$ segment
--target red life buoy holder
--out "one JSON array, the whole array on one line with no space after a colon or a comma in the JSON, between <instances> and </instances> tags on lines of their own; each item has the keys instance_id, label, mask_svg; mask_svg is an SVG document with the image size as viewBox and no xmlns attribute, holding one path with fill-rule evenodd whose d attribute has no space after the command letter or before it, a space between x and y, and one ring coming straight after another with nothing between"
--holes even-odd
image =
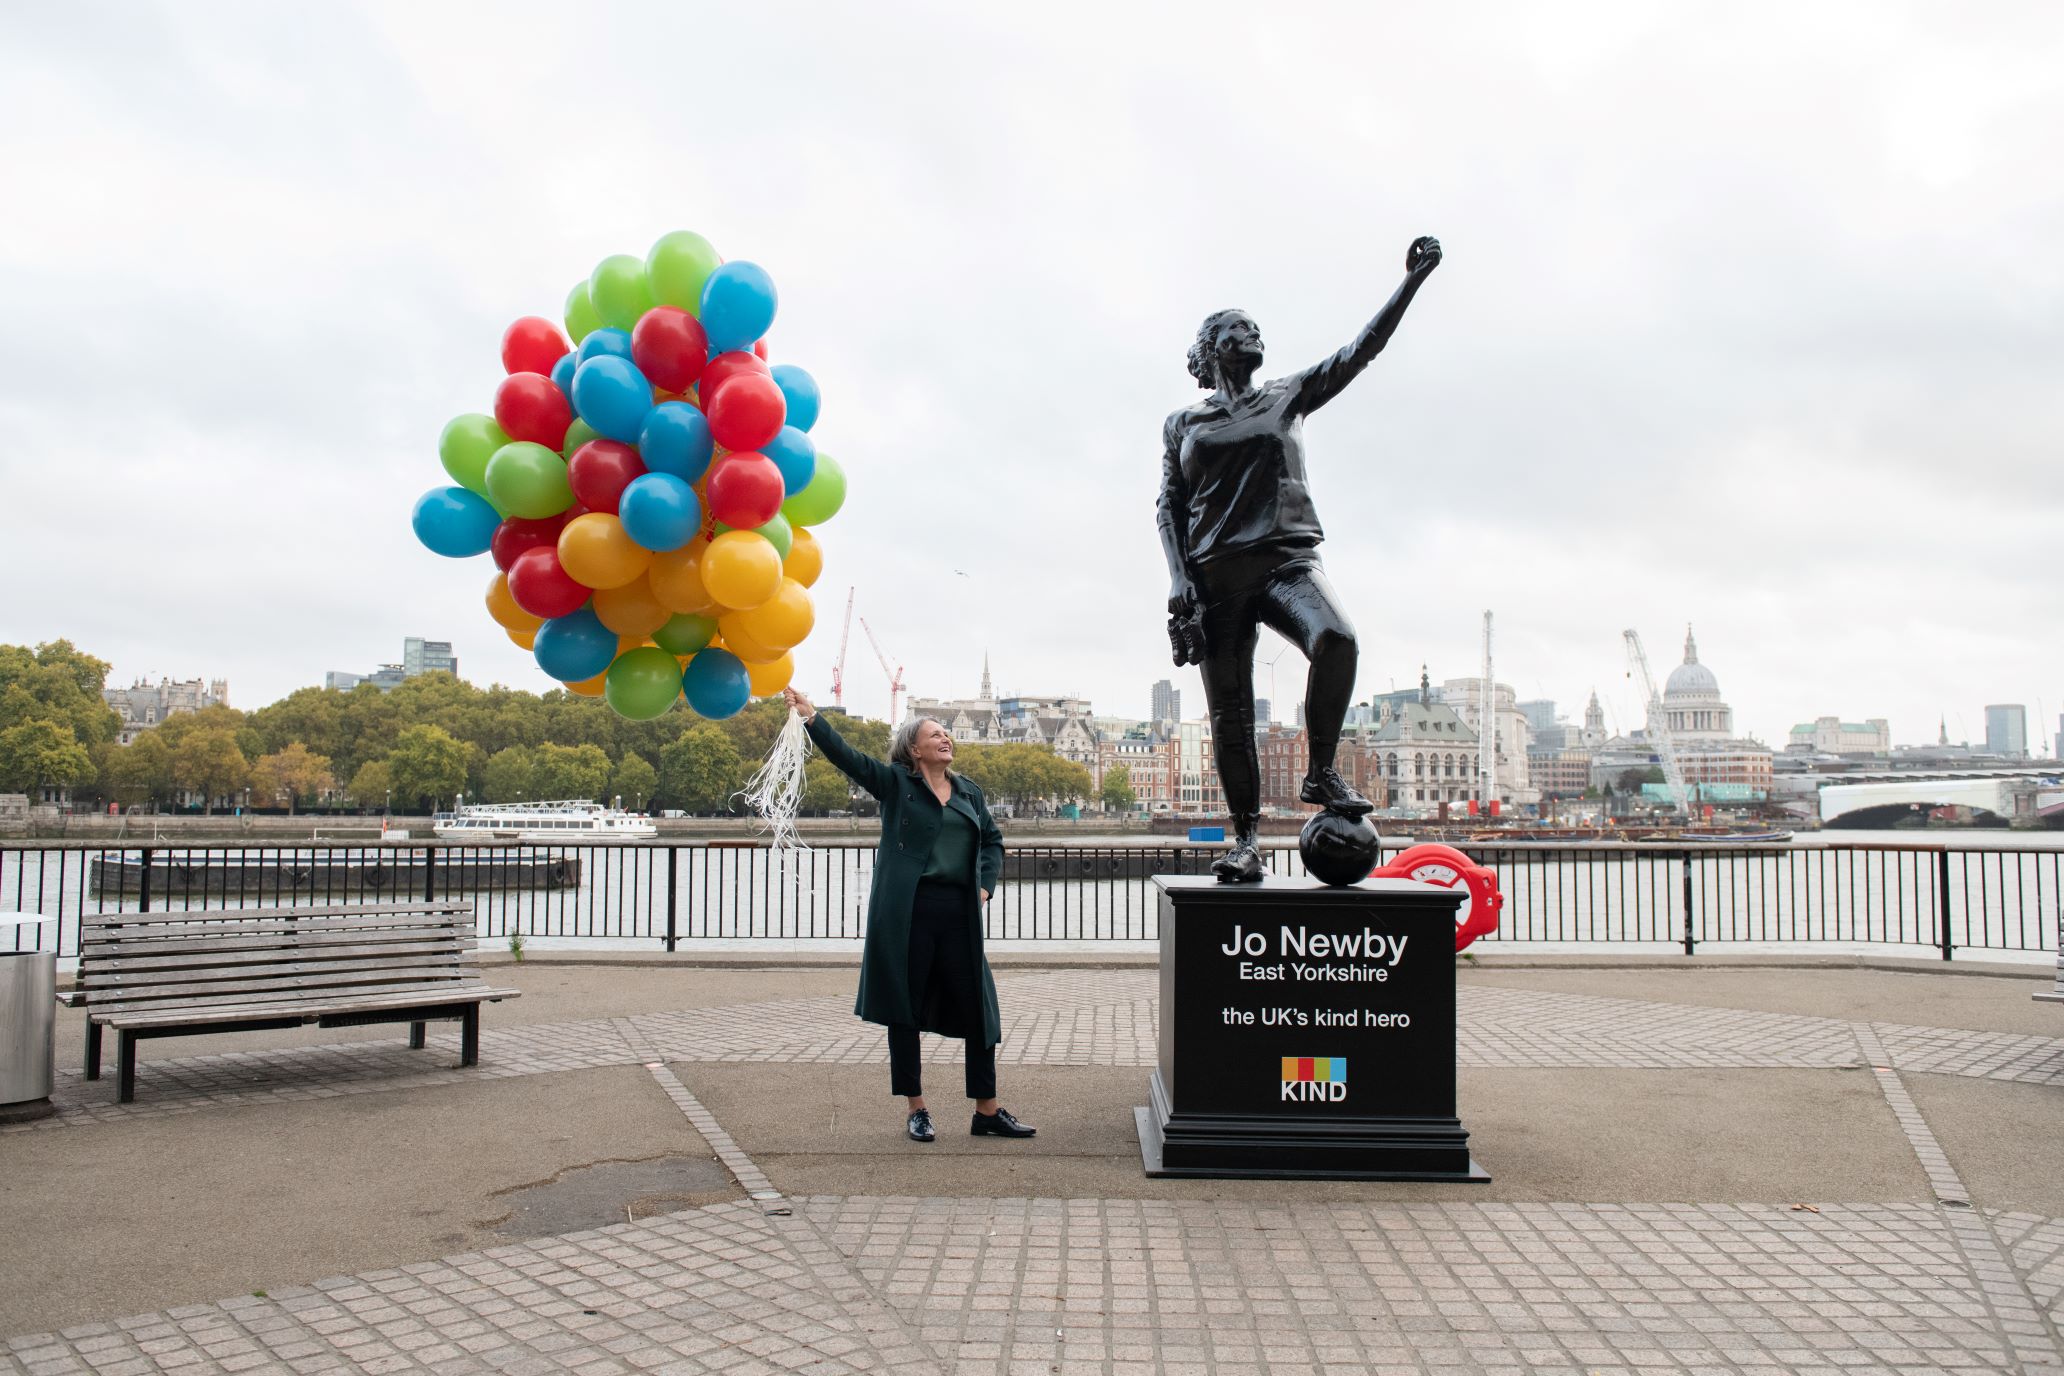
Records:
<instances>
[{"instance_id":1,"label":"red life buoy holder","mask_svg":"<svg viewBox=\"0 0 2064 1376\"><path fill-rule=\"evenodd\" d=\"M1434 843L1413 845L1370 873L1372 878L1401 878L1448 887L1461 886L1467 895L1457 914L1455 951L1460 952L1478 938L1496 930L1503 902L1495 873L1454 848Z\"/></svg>"}]
</instances>

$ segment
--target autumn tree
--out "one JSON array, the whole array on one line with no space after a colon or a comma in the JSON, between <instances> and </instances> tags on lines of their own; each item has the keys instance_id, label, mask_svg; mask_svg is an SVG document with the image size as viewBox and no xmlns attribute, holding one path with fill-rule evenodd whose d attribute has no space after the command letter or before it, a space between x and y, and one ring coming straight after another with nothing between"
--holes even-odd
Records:
<instances>
[{"instance_id":1,"label":"autumn tree","mask_svg":"<svg viewBox=\"0 0 2064 1376\"><path fill-rule=\"evenodd\" d=\"M254 761L251 767L251 787L258 798L268 800L284 798L290 814L294 812L297 801L316 797L331 790L335 783L329 758L312 752L299 741L295 741Z\"/></svg>"},{"instance_id":2,"label":"autumn tree","mask_svg":"<svg viewBox=\"0 0 2064 1376\"><path fill-rule=\"evenodd\" d=\"M1137 796L1131 784L1129 768L1121 764L1107 771L1099 794L1100 800L1106 808L1117 810L1131 809L1137 802Z\"/></svg>"},{"instance_id":3,"label":"autumn tree","mask_svg":"<svg viewBox=\"0 0 2064 1376\"><path fill-rule=\"evenodd\" d=\"M35 794L44 786L67 788L86 783L94 777L94 763L87 749L78 743L70 726L52 719L33 719L0 730L0 791Z\"/></svg>"},{"instance_id":4,"label":"autumn tree","mask_svg":"<svg viewBox=\"0 0 2064 1376\"><path fill-rule=\"evenodd\" d=\"M235 733L224 725L209 725L178 733L171 754L172 776L176 786L202 796L204 813L212 814L215 799L231 797L244 788L249 778L249 762L237 743Z\"/></svg>"}]
</instances>

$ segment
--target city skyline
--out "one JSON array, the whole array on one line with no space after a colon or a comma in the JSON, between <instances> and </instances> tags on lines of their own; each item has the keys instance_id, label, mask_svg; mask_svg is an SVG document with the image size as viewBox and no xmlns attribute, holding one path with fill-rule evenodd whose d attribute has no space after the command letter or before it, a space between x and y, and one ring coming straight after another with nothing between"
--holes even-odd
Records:
<instances>
[{"instance_id":1,"label":"city skyline","mask_svg":"<svg viewBox=\"0 0 2064 1376\"><path fill-rule=\"evenodd\" d=\"M850 475L847 506L819 532L827 561L796 681L825 699L846 590L918 695L965 693L985 645L1008 683L1144 713L1149 684L1169 677L1196 716L1201 682L1166 666L1164 562L1153 530L1163 417L1198 397L1183 361L1201 319L1227 305L1253 312L1275 377L1337 350L1388 298L1414 235L1438 234L1447 257L1381 359L1306 428L1326 569L1361 637L1359 694L1479 671L1481 612L1496 611L1498 676L1522 696L1580 705L1593 686L1622 730L1641 720L1619 636L1635 626L1662 671L1690 621L1745 731L1772 745L1817 716L1889 719L1896 740L1982 739L1985 705L2018 701L2046 725L2064 703L2051 556L2064 502L2049 474L2064 431L2064 280L2046 268L2064 221L2050 134L2064 119L2064 10L2024 3L1969 14L1857 4L1688 16L1650 6L1390 12L1323 2L1268 17L1229 4L1099 13L1096 39L965 6L727 11L717 20L632 2L586 14L516 4L493 26L464 11L348 6L222 12L136 4L114 25L79 7L13 8L0 19L0 96L20 198L0 239L0 277L18 321L0 377L2 539L37 585L0 610L0 642L69 639L133 675L223 675L250 704L390 656L407 633L449 638L474 681L551 686L485 619L486 562L437 559L408 530L446 420L488 406L509 321L552 313L594 263L689 226L781 284L771 354L810 369L824 389L817 439ZM781 61L700 64L702 109L750 111L715 135L656 68L611 83L609 137L507 91L563 83L567 51L703 49L709 40ZM846 664L852 704L881 715L889 696L863 640ZM1258 33L1222 106L1210 93L1231 31ZM1294 720L1293 653L1260 689Z\"/></svg>"}]
</instances>

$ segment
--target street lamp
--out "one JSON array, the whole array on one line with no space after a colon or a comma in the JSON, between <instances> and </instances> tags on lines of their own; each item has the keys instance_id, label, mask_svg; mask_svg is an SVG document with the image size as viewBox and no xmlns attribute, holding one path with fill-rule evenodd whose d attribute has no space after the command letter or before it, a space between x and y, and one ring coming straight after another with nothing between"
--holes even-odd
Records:
<instances>
[{"instance_id":1,"label":"street lamp","mask_svg":"<svg viewBox=\"0 0 2064 1376\"><path fill-rule=\"evenodd\" d=\"M383 803L383 816L391 814L391 787L385 791L385 797Z\"/></svg>"}]
</instances>

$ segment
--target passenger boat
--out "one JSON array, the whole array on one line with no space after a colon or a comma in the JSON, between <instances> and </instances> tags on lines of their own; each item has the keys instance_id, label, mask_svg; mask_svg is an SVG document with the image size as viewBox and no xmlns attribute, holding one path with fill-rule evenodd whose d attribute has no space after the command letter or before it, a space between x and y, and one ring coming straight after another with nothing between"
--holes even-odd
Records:
<instances>
[{"instance_id":1,"label":"passenger boat","mask_svg":"<svg viewBox=\"0 0 2064 1376\"><path fill-rule=\"evenodd\" d=\"M567 842L647 840L657 837L657 828L647 815L610 807L588 800L564 800L501 804L466 805L453 812L437 814L433 820L434 834L445 840L512 840L536 842Z\"/></svg>"}]
</instances>

